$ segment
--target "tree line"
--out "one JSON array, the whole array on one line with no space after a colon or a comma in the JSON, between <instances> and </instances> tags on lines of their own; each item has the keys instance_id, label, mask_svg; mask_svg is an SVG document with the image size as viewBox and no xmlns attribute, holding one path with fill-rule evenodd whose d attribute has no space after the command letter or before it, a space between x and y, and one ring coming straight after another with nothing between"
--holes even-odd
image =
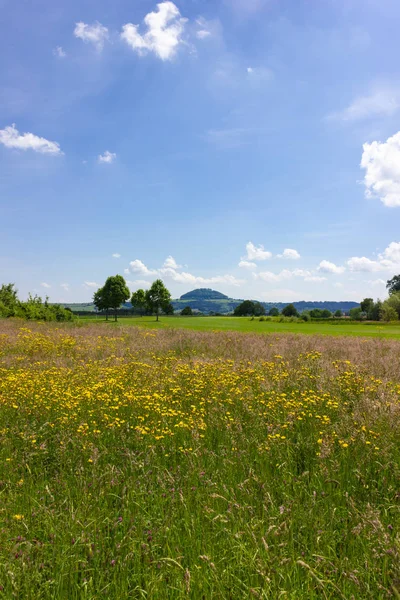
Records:
<instances>
[{"instance_id":1,"label":"tree line","mask_svg":"<svg viewBox=\"0 0 400 600\"><path fill-rule=\"evenodd\" d=\"M94 294L93 301L98 311L105 312L108 321L109 311L113 309L114 315L114 320L117 321L118 316L117 312L121 305L130 300L133 309L139 314L155 314L158 322L160 313L169 314L173 314L174 310L171 301L171 295L169 291L165 286L162 280L158 279L152 283L151 287L147 291L140 289L135 292L131 295L124 278L120 275L117 275L108 277L103 287L99 288Z\"/></svg>"},{"instance_id":2,"label":"tree line","mask_svg":"<svg viewBox=\"0 0 400 600\"><path fill-rule=\"evenodd\" d=\"M18 292L13 283L3 284L0 288L0 317L6 318L11 317L21 318L27 320L60 321L71 321L75 318L71 310L63 307L57 304L49 304L47 296L44 301L40 296L29 294L27 301L21 301L18 297Z\"/></svg>"}]
</instances>

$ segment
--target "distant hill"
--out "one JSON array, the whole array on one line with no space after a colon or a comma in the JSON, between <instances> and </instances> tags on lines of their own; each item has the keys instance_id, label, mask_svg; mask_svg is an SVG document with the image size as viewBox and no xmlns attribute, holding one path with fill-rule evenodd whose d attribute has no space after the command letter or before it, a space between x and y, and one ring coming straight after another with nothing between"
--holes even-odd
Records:
<instances>
[{"instance_id":1,"label":"distant hill","mask_svg":"<svg viewBox=\"0 0 400 600\"><path fill-rule=\"evenodd\" d=\"M209 288L200 288L191 291L181 296L180 299L181 300L229 300L228 296L225 295L217 291L213 290Z\"/></svg>"},{"instance_id":2,"label":"distant hill","mask_svg":"<svg viewBox=\"0 0 400 600\"><path fill-rule=\"evenodd\" d=\"M217 291L206 288L200 288L191 291L183 295L178 299L171 301L175 312L179 312L188 305L195 311L207 314L213 313L230 314L244 300L240 299L233 299ZM349 312L351 308L358 307L359 303L348 301L301 301L292 303L300 313L317 308L323 309L327 309L333 312L340 310L345 313ZM74 312L94 312L95 306L91 303L74 303L70 304L62 304L62 306L70 308ZM280 311L289 303L280 302L262 302L267 312L273 307L277 307ZM132 308L130 302L123 304L123 308L128 309Z\"/></svg>"}]
</instances>

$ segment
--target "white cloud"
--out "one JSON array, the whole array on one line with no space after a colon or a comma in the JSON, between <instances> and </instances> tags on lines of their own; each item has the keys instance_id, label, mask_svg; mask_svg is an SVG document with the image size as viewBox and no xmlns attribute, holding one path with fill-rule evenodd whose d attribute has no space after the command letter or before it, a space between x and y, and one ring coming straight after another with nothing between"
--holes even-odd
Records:
<instances>
[{"instance_id":1,"label":"white cloud","mask_svg":"<svg viewBox=\"0 0 400 600\"><path fill-rule=\"evenodd\" d=\"M125 268L124 270L124 274L128 275L130 274L130 270L129 268Z\"/></svg>"},{"instance_id":2,"label":"white cloud","mask_svg":"<svg viewBox=\"0 0 400 600\"><path fill-rule=\"evenodd\" d=\"M118 253L114 253L113 252L112 257L117 259L121 257L122 256Z\"/></svg>"},{"instance_id":3,"label":"white cloud","mask_svg":"<svg viewBox=\"0 0 400 600\"><path fill-rule=\"evenodd\" d=\"M245 260L241 260L238 264L238 265L240 268L251 269L256 269L257 267L256 263Z\"/></svg>"},{"instance_id":4,"label":"white cloud","mask_svg":"<svg viewBox=\"0 0 400 600\"><path fill-rule=\"evenodd\" d=\"M26 133L20 134L15 125L13 124L0 131L0 143L7 147L25 151L28 150L32 150L39 153L46 154L59 155L63 154L58 143L50 141L44 138L39 137L31 133Z\"/></svg>"},{"instance_id":5,"label":"white cloud","mask_svg":"<svg viewBox=\"0 0 400 600\"><path fill-rule=\"evenodd\" d=\"M133 287L138 289L140 288L147 289L150 287L150 283L148 281L139 279L137 280L132 280L134 281L129 280L128 279L126 283L131 287Z\"/></svg>"},{"instance_id":6,"label":"white cloud","mask_svg":"<svg viewBox=\"0 0 400 600\"><path fill-rule=\"evenodd\" d=\"M196 276L186 272L178 272L173 269L169 268L163 268L158 272L166 278L178 283L189 283L193 285L222 284L227 284L237 286L242 285L245 281L238 279L231 275L214 276L214 277L207 278Z\"/></svg>"},{"instance_id":7,"label":"white cloud","mask_svg":"<svg viewBox=\"0 0 400 600\"><path fill-rule=\"evenodd\" d=\"M392 207L400 207L400 131L383 143L378 141L363 144L363 152L360 166L366 171L364 179L367 197L377 196L385 206Z\"/></svg>"},{"instance_id":8,"label":"white cloud","mask_svg":"<svg viewBox=\"0 0 400 600\"><path fill-rule=\"evenodd\" d=\"M203 40L211 36L212 35L210 26L208 22L203 17L199 17L196 21L196 26L198 26L198 30L196 32L196 37L201 40Z\"/></svg>"},{"instance_id":9,"label":"white cloud","mask_svg":"<svg viewBox=\"0 0 400 600\"><path fill-rule=\"evenodd\" d=\"M328 118L346 121L354 121L384 115L389 116L395 114L400 109L400 93L396 90L382 89L376 91L369 95L357 97L348 107L341 111L332 113Z\"/></svg>"},{"instance_id":10,"label":"white cloud","mask_svg":"<svg viewBox=\"0 0 400 600\"><path fill-rule=\"evenodd\" d=\"M179 269L183 266L177 264L174 258L170 255L169 255L165 261L163 267L166 268Z\"/></svg>"},{"instance_id":11,"label":"white cloud","mask_svg":"<svg viewBox=\"0 0 400 600\"><path fill-rule=\"evenodd\" d=\"M377 261L373 261L366 257L351 257L347 262L348 267L350 271L357 272L373 272L382 270L382 265Z\"/></svg>"},{"instance_id":12,"label":"white cloud","mask_svg":"<svg viewBox=\"0 0 400 600\"><path fill-rule=\"evenodd\" d=\"M68 55L66 53L61 46L57 46L53 51L53 54L59 58L64 58Z\"/></svg>"},{"instance_id":13,"label":"white cloud","mask_svg":"<svg viewBox=\"0 0 400 600\"><path fill-rule=\"evenodd\" d=\"M101 163L109 164L113 163L115 160L117 155L115 154L117 153L112 153L107 150L108 151L105 151L103 155L99 155L98 158L98 163L103 164Z\"/></svg>"},{"instance_id":14,"label":"white cloud","mask_svg":"<svg viewBox=\"0 0 400 600\"><path fill-rule=\"evenodd\" d=\"M321 261L317 269L318 271L326 273L338 274L342 274L345 270L345 267L338 266L333 263L326 260L322 260L324 261Z\"/></svg>"},{"instance_id":15,"label":"white cloud","mask_svg":"<svg viewBox=\"0 0 400 600\"><path fill-rule=\"evenodd\" d=\"M43 282L42 281L41 286L47 289L51 288L51 285L47 284L49 283Z\"/></svg>"},{"instance_id":16,"label":"white cloud","mask_svg":"<svg viewBox=\"0 0 400 600\"><path fill-rule=\"evenodd\" d=\"M175 55L179 45L183 43L182 36L187 19L181 18L179 10L173 2L167 1L157 4L157 11L148 13L144 19L144 22L147 27L147 31L143 36L139 32L139 26L131 23L125 24L120 37L134 50L140 55L144 55L148 52L153 52L162 60L171 60Z\"/></svg>"},{"instance_id":17,"label":"white cloud","mask_svg":"<svg viewBox=\"0 0 400 600\"><path fill-rule=\"evenodd\" d=\"M157 273L157 271L149 269L147 267L141 260L137 259L135 260L130 262L130 272L135 273L137 273L145 276L158 274Z\"/></svg>"},{"instance_id":18,"label":"white cloud","mask_svg":"<svg viewBox=\"0 0 400 600\"><path fill-rule=\"evenodd\" d=\"M328 278L320 276L316 276L310 275L312 276L306 276L304 279L305 282L311 282L320 283L324 281Z\"/></svg>"},{"instance_id":19,"label":"white cloud","mask_svg":"<svg viewBox=\"0 0 400 600\"><path fill-rule=\"evenodd\" d=\"M383 253L378 256L382 264L387 267L395 267L400 266L400 242L391 242L387 248L385 249Z\"/></svg>"},{"instance_id":20,"label":"white cloud","mask_svg":"<svg viewBox=\"0 0 400 600\"><path fill-rule=\"evenodd\" d=\"M69 291L69 284L67 283L64 283L60 284L60 288L61 286L65 291Z\"/></svg>"},{"instance_id":21,"label":"white cloud","mask_svg":"<svg viewBox=\"0 0 400 600\"><path fill-rule=\"evenodd\" d=\"M100 23L96 21L93 25L89 25L82 22L78 22L75 27L74 32L75 37L81 39L86 43L90 43L94 44L97 50L100 51L103 49L105 41L109 38L108 29Z\"/></svg>"},{"instance_id":22,"label":"white cloud","mask_svg":"<svg viewBox=\"0 0 400 600\"><path fill-rule=\"evenodd\" d=\"M91 281L85 281L84 284L84 286L91 288L98 288L100 287L98 283Z\"/></svg>"},{"instance_id":23,"label":"white cloud","mask_svg":"<svg viewBox=\"0 0 400 600\"><path fill-rule=\"evenodd\" d=\"M263 244L257 247L251 242L246 243L246 249L247 253L245 257L242 257L242 260L257 261L261 261L269 259L272 257L272 253L265 250Z\"/></svg>"},{"instance_id":24,"label":"white cloud","mask_svg":"<svg viewBox=\"0 0 400 600\"><path fill-rule=\"evenodd\" d=\"M283 253L277 255L277 258L296 260L300 259L301 257L297 250L293 249L284 249Z\"/></svg>"},{"instance_id":25,"label":"white cloud","mask_svg":"<svg viewBox=\"0 0 400 600\"><path fill-rule=\"evenodd\" d=\"M293 277L301 277L305 279L312 277L312 273L310 271L302 269L298 269L290 270L285 269L278 273L275 273L268 271L257 273L253 273L253 277L256 279L260 279L266 282L272 283L273 282L278 282L289 279Z\"/></svg>"},{"instance_id":26,"label":"white cloud","mask_svg":"<svg viewBox=\"0 0 400 600\"><path fill-rule=\"evenodd\" d=\"M340 282L336 282L335 284L334 282L334 287L337 288L341 288L345 287L342 285L344 284Z\"/></svg>"}]
</instances>

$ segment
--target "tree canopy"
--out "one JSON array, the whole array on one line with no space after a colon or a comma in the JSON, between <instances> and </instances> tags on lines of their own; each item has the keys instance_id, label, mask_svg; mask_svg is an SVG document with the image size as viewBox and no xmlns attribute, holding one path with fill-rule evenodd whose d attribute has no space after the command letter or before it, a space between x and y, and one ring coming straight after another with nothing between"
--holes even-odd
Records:
<instances>
[{"instance_id":1,"label":"tree canopy","mask_svg":"<svg viewBox=\"0 0 400 600\"><path fill-rule=\"evenodd\" d=\"M400 292L400 274L396 275L392 278L393 279L388 280L386 286L390 295L391 295L395 293Z\"/></svg>"},{"instance_id":2,"label":"tree canopy","mask_svg":"<svg viewBox=\"0 0 400 600\"><path fill-rule=\"evenodd\" d=\"M245 300L234 309L234 316L261 316L265 315L265 310L264 306L260 303L249 300Z\"/></svg>"},{"instance_id":3,"label":"tree canopy","mask_svg":"<svg viewBox=\"0 0 400 600\"><path fill-rule=\"evenodd\" d=\"M98 310L106 310L106 319L108 319L108 309L114 309L114 318L117 322L117 311L120 306L130 298L130 292L127 286L124 278L120 275L117 275L108 277L103 287L98 289L93 296L93 301Z\"/></svg>"},{"instance_id":4,"label":"tree canopy","mask_svg":"<svg viewBox=\"0 0 400 600\"><path fill-rule=\"evenodd\" d=\"M292 303L287 305L282 309L282 315L286 316L287 317L298 316L299 313L298 312L294 305Z\"/></svg>"},{"instance_id":5,"label":"tree canopy","mask_svg":"<svg viewBox=\"0 0 400 600\"><path fill-rule=\"evenodd\" d=\"M132 294L131 301L133 311L141 315L145 314L146 308L146 298L145 291L142 289L138 289L137 291Z\"/></svg>"},{"instance_id":6,"label":"tree canopy","mask_svg":"<svg viewBox=\"0 0 400 600\"><path fill-rule=\"evenodd\" d=\"M173 309L171 303L171 295L169 291L165 286L162 280L157 279L145 293L146 303L147 306L151 312L156 314L156 320L159 321L159 315L161 309L168 314L172 308L173 313Z\"/></svg>"}]
</instances>

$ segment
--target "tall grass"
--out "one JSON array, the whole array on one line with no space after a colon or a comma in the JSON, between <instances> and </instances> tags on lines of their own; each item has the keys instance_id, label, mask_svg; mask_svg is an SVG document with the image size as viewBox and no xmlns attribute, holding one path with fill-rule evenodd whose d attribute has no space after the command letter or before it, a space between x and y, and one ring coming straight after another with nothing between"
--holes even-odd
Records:
<instances>
[{"instance_id":1,"label":"tall grass","mask_svg":"<svg viewBox=\"0 0 400 600\"><path fill-rule=\"evenodd\" d=\"M75 327L30 324L29 329L12 322L0 322L0 480L0 597L43 599L149 598L153 599L326 598L400 598L400 447L400 384L399 343L386 340L193 332L169 330L151 331L131 328Z\"/></svg>"}]
</instances>

